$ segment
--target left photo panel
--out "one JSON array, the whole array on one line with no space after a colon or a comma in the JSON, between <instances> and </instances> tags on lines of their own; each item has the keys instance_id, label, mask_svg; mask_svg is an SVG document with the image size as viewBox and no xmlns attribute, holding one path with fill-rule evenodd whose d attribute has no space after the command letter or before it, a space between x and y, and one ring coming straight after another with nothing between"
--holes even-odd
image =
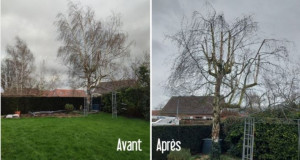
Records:
<instances>
[{"instance_id":1,"label":"left photo panel","mask_svg":"<svg viewBox=\"0 0 300 160\"><path fill-rule=\"evenodd\" d=\"M17 0L1 0L1 159L9 160L48 159L84 159L111 160L120 159L125 160L150 159L150 0L133 0L129 1L117 0L64 1L60 0L29 0L25 1Z\"/></svg>"}]
</instances>

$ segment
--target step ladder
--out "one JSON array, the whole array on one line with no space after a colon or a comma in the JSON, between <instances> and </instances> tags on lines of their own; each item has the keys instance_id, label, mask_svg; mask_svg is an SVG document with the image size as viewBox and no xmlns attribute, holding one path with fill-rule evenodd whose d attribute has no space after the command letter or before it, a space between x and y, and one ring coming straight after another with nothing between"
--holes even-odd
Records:
<instances>
[{"instance_id":1,"label":"step ladder","mask_svg":"<svg viewBox=\"0 0 300 160\"><path fill-rule=\"evenodd\" d=\"M249 118L245 118L244 127L244 134L243 147L243 151L242 160L253 160L253 156L254 138L254 133L255 123L254 118L250 117Z\"/></svg>"},{"instance_id":2,"label":"step ladder","mask_svg":"<svg viewBox=\"0 0 300 160\"><path fill-rule=\"evenodd\" d=\"M112 92L112 118L117 118L117 95L116 97L117 93L116 92Z\"/></svg>"}]
</instances>

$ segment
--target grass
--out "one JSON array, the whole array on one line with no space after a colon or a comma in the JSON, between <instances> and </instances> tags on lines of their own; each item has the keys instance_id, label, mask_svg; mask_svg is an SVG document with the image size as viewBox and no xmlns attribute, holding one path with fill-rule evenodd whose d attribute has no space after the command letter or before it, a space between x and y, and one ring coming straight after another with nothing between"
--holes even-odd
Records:
<instances>
[{"instance_id":1,"label":"grass","mask_svg":"<svg viewBox=\"0 0 300 160\"><path fill-rule=\"evenodd\" d=\"M32 118L10 119L2 119L1 132L1 146L2 150L1 155L2 160L8 160L12 159L17 160L40 159L38 160L51 159L55 160L64 159L72 159L76 160L85 159L95 160L110 159L131 159L149 159L150 155L150 142L149 123L150 122L138 119L131 119L123 117L118 117L118 119L112 119L110 114L100 113L84 117L62 118ZM118 138L125 140L136 140L141 139L142 142L141 147L143 152L116 151L117 147Z\"/></svg>"},{"instance_id":2,"label":"grass","mask_svg":"<svg viewBox=\"0 0 300 160\"><path fill-rule=\"evenodd\" d=\"M209 160L209 155L195 155L197 156L193 156L190 160ZM224 154L222 155L221 155L220 159L223 160L239 160L242 158L233 157L229 155Z\"/></svg>"}]
</instances>

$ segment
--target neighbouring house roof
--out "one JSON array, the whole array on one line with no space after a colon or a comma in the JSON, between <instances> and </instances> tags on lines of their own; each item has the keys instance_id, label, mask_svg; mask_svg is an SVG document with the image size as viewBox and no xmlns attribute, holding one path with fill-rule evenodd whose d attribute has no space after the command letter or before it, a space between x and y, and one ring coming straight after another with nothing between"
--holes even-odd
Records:
<instances>
[{"instance_id":1,"label":"neighbouring house roof","mask_svg":"<svg viewBox=\"0 0 300 160\"><path fill-rule=\"evenodd\" d=\"M115 91L122 88L135 86L137 82L136 80L118 80L118 81L102 82L100 83L99 87L96 87L93 91L93 93L101 94L101 95L109 93L113 91Z\"/></svg>"},{"instance_id":2,"label":"neighbouring house roof","mask_svg":"<svg viewBox=\"0 0 300 160\"><path fill-rule=\"evenodd\" d=\"M5 97L86 97L86 95L85 91L81 90L67 89L60 89L50 90L52 91L46 90L32 89L24 88L26 89L22 89L22 91L18 90L18 91L14 89L15 90L11 90L3 92L1 95Z\"/></svg>"},{"instance_id":3,"label":"neighbouring house roof","mask_svg":"<svg viewBox=\"0 0 300 160\"><path fill-rule=\"evenodd\" d=\"M152 116L159 116L161 111L162 110L152 110Z\"/></svg>"},{"instance_id":4,"label":"neighbouring house roof","mask_svg":"<svg viewBox=\"0 0 300 160\"><path fill-rule=\"evenodd\" d=\"M212 96L173 96L167 103L161 111L160 113L163 115L173 114L177 114L177 103L178 105L178 114L180 115L184 114L189 115L202 114L206 115L209 114L213 114L213 101L214 97Z\"/></svg>"},{"instance_id":5,"label":"neighbouring house roof","mask_svg":"<svg viewBox=\"0 0 300 160\"><path fill-rule=\"evenodd\" d=\"M20 89L12 88L14 89L4 90L3 94L2 92L1 95L2 96L8 96L6 97L14 96L18 97L22 96L29 97L35 96L34 97L43 95L43 91L40 90L36 88L26 88Z\"/></svg>"},{"instance_id":6,"label":"neighbouring house roof","mask_svg":"<svg viewBox=\"0 0 300 160\"><path fill-rule=\"evenodd\" d=\"M52 91L46 91L44 94L44 96L49 97L85 97L87 96L85 92L86 91L81 90L67 89L56 89Z\"/></svg>"}]
</instances>

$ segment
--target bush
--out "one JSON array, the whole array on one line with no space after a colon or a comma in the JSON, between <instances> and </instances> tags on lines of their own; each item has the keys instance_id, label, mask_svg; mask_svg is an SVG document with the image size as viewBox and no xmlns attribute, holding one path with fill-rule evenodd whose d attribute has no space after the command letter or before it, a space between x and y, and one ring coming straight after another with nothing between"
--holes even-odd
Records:
<instances>
[{"instance_id":1,"label":"bush","mask_svg":"<svg viewBox=\"0 0 300 160\"><path fill-rule=\"evenodd\" d=\"M226 148L228 154L240 157L242 156L243 143L244 121L243 119L231 117L232 118L227 118L225 122L223 124L223 132L225 135L224 144L224 148Z\"/></svg>"},{"instance_id":2,"label":"bush","mask_svg":"<svg viewBox=\"0 0 300 160\"><path fill-rule=\"evenodd\" d=\"M66 111L70 112L74 110L74 105L70 104L66 104L65 106L65 110L68 110Z\"/></svg>"},{"instance_id":3,"label":"bush","mask_svg":"<svg viewBox=\"0 0 300 160\"><path fill-rule=\"evenodd\" d=\"M221 152L221 148L220 143L212 142L212 149L210 153L210 159L213 160L220 160Z\"/></svg>"},{"instance_id":4,"label":"bush","mask_svg":"<svg viewBox=\"0 0 300 160\"><path fill-rule=\"evenodd\" d=\"M191 158L191 154L189 149L182 148L180 151L171 151L169 155L167 157L168 160L189 160Z\"/></svg>"},{"instance_id":5,"label":"bush","mask_svg":"<svg viewBox=\"0 0 300 160\"><path fill-rule=\"evenodd\" d=\"M254 159L297 159L298 153L298 143L297 145L298 140L298 136L297 125L289 124L284 124L280 123L276 124L272 122L270 123L256 123L255 126L254 151ZM225 141L226 145L228 148L227 152L232 155L241 157L242 155L244 124L242 119L236 119L234 120L230 119L224 122L224 132L226 136Z\"/></svg>"},{"instance_id":6,"label":"bush","mask_svg":"<svg viewBox=\"0 0 300 160\"><path fill-rule=\"evenodd\" d=\"M117 97L117 106L118 114L130 117L143 118L147 120L151 119L150 118L150 113L149 115L150 109L150 98L149 94L150 94L146 89L138 87L131 87L127 88L123 88L117 91L118 92ZM111 104L112 106L111 97L111 93L102 96L102 101L104 104L103 111L111 113Z\"/></svg>"}]
</instances>

